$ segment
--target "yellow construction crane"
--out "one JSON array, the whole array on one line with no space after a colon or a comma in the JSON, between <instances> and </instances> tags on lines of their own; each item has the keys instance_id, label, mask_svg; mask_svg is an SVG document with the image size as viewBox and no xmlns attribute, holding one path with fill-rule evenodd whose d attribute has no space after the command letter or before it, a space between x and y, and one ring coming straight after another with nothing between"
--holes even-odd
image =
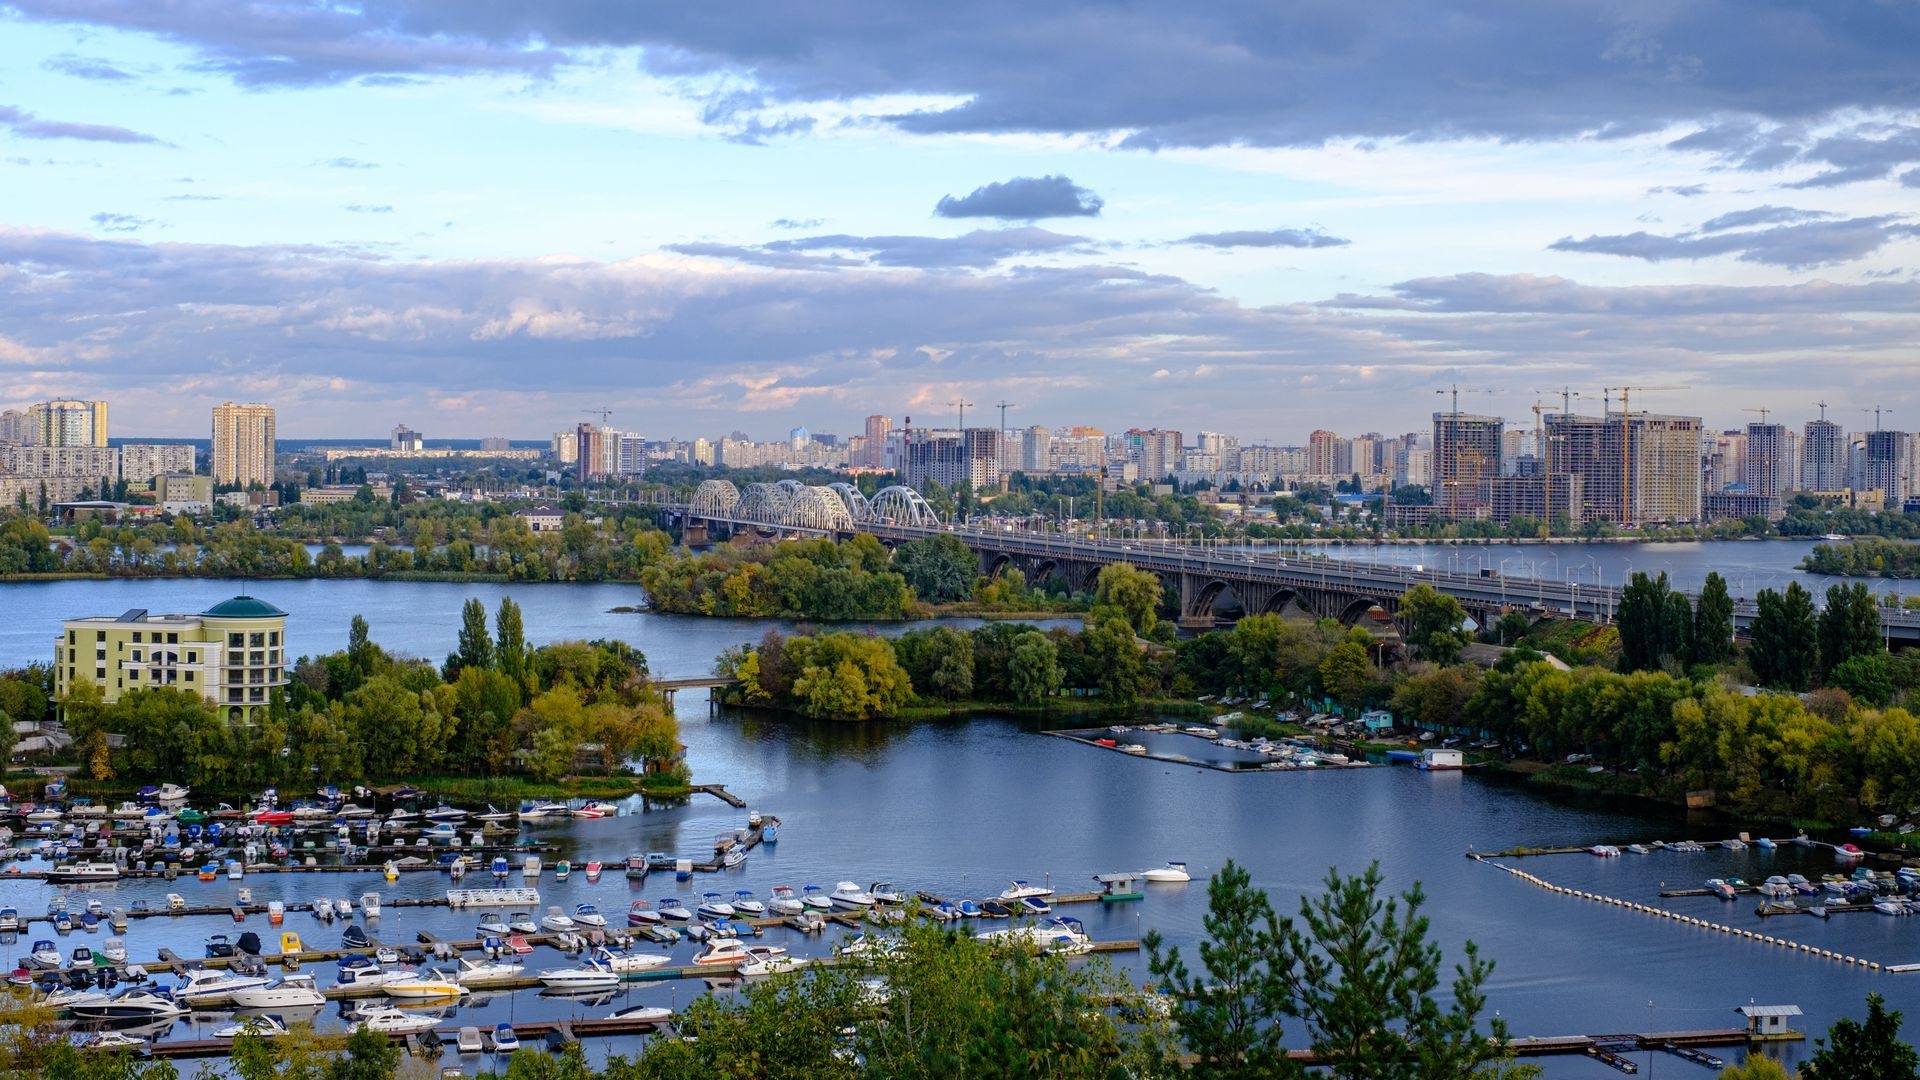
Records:
<instances>
[{"instance_id":1,"label":"yellow construction crane","mask_svg":"<svg viewBox=\"0 0 1920 1080\"><path fill-rule=\"evenodd\" d=\"M1755 408L1745 408L1740 411L1752 413L1758 413L1760 416L1760 424L1765 425L1772 409L1764 407L1759 407Z\"/></svg>"},{"instance_id":2,"label":"yellow construction crane","mask_svg":"<svg viewBox=\"0 0 1920 1080\"><path fill-rule=\"evenodd\" d=\"M1620 518L1623 526L1634 524L1630 496L1631 457L1630 394L1634 391L1648 392L1659 391L1690 390L1691 385L1631 385L1602 388L1607 395L1616 390L1621 393L1622 402L1621 423L1621 493Z\"/></svg>"}]
</instances>

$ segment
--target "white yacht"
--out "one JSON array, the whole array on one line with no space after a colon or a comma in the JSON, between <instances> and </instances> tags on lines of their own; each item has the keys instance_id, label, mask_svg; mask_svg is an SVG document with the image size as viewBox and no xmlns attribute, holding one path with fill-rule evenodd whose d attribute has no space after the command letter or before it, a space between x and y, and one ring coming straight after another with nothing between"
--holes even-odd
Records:
<instances>
[{"instance_id":1,"label":"white yacht","mask_svg":"<svg viewBox=\"0 0 1920 1080\"><path fill-rule=\"evenodd\" d=\"M806 963L806 959L790 956L784 948L755 945L747 948L748 957L737 966L736 971L744 977L757 977L792 970Z\"/></svg>"},{"instance_id":2,"label":"white yacht","mask_svg":"<svg viewBox=\"0 0 1920 1080\"><path fill-rule=\"evenodd\" d=\"M631 974L643 972L667 965L671 961L671 957L663 953L643 953L615 952L602 947L593 954L593 961L617 974Z\"/></svg>"},{"instance_id":3,"label":"white yacht","mask_svg":"<svg viewBox=\"0 0 1920 1080\"><path fill-rule=\"evenodd\" d=\"M71 1002L65 1006L69 1013L78 1019L116 1021L139 1020L151 1021L171 1019L185 1014L186 1009L164 993L141 988L136 988L99 1000Z\"/></svg>"},{"instance_id":4,"label":"white yacht","mask_svg":"<svg viewBox=\"0 0 1920 1080\"><path fill-rule=\"evenodd\" d=\"M1043 924L988 931L976 935L978 940L995 944L1006 944L1039 951L1073 954L1087 952L1092 944L1078 920L1067 918L1054 918Z\"/></svg>"},{"instance_id":5,"label":"white yacht","mask_svg":"<svg viewBox=\"0 0 1920 1080\"><path fill-rule=\"evenodd\" d=\"M462 969L454 976L461 985L470 987L496 985L514 981L521 977L524 970L522 965L494 961L478 963L461 958Z\"/></svg>"},{"instance_id":6,"label":"white yacht","mask_svg":"<svg viewBox=\"0 0 1920 1080\"><path fill-rule=\"evenodd\" d=\"M600 913L595 905L590 903L581 903L576 905L571 921L577 926L592 929L604 928L608 921L604 915Z\"/></svg>"},{"instance_id":7,"label":"white yacht","mask_svg":"<svg viewBox=\"0 0 1920 1080\"><path fill-rule=\"evenodd\" d=\"M585 967L543 971L536 976L547 988L562 990L617 988L621 975L605 967L589 962Z\"/></svg>"},{"instance_id":8,"label":"white yacht","mask_svg":"<svg viewBox=\"0 0 1920 1080\"><path fill-rule=\"evenodd\" d=\"M806 910L806 905L790 886L778 886L773 889L767 905L769 910L778 915L797 915Z\"/></svg>"},{"instance_id":9,"label":"white yacht","mask_svg":"<svg viewBox=\"0 0 1920 1080\"><path fill-rule=\"evenodd\" d=\"M433 1000L457 998L469 992L464 984L439 972L430 970L421 974L416 978L385 985L382 989L388 997L413 1000Z\"/></svg>"},{"instance_id":10,"label":"white yacht","mask_svg":"<svg viewBox=\"0 0 1920 1080\"><path fill-rule=\"evenodd\" d=\"M573 931L576 927L574 919L565 914L560 906L549 906L539 925L546 930L553 933L564 933Z\"/></svg>"},{"instance_id":11,"label":"white yacht","mask_svg":"<svg viewBox=\"0 0 1920 1080\"><path fill-rule=\"evenodd\" d=\"M1191 875L1185 862L1181 861L1170 861L1163 867L1143 871L1141 875L1143 879L1150 882L1169 883L1181 883L1191 881Z\"/></svg>"},{"instance_id":12,"label":"white yacht","mask_svg":"<svg viewBox=\"0 0 1920 1080\"><path fill-rule=\"evenodd\" d=\"M369 1030L386 1034L419 1032L435 1027L439 1021L432 1015L411 1013L387 1005L362 1010L353 1026L354 1030Z\"/></svg>"},{"instance_id":13,"label":"white yacht","mask_svg":"<svg viewBox=\"0 0 1920 1080\"><path fill-rule=\"evenodd\" d=\"M275 981L259 987L234 991L229 998L236 1007L252 1009L283 1009L322 1006L326 1000L318 989L313 976L306 974L289 974Z\"/></svg>"},{"instance_id":14,"label":"white yacht","mask_svg":"<svg viewBox=\"0 0 1920 1080\"><path fill-rule=\"evenodd\" d=\"M750 958L746 945L737 938L718 938L712 940L703 951L694 956L690 963L696 966L708 966L719 965L733 967Z\"/></svg>"},{"instance_id":15,"label":"white yacht","mask_svg":"<svg viewBox=\"0 0 1920 1080\"><path fill-rule=\"evenodd\" d=\"M1023 879L1016 879L1011 882L1010 886L999 894L999 899L1006 901L1015 901L1030 897L1039 898L1054 896L1054 890L1039 886L1035 886Z\"/></svg>"},{"instance_id":16,"label":"white yacht","mask_svg":"<svg viewBox=\"0 0 1920 1080\"><path fill-rule=\"evenodd\" d=\"M860 889L854 881L842 881L836 885L829 898L834 907L850 910L863 910L873 907L876 898L870 893Z\"/></svg>"},{"instance_id":17,"label":"white yacht","mask_svg":"<svg viewBox=\"0 0 1920 1080\"><path fill-rule=\"evenodd\" d=\"M175 986L172 992L175 999L190 1006L205 1007L230 1003L234 991L255 990L266 987L270 980L263 976L255 976L198 968L187 970L184 980Z\"/></svg>"},{"instance_id":18,"label":"white yacht","mask_svg":"<svg viewBox=\"0 0 1920 1080\"><path fill-rule=\"evenodd\" d=\"M235 1039L244 1033L262 1037L275 1037L289 1034L289 1028L282 1016L269 1014L249 1016L241 1019L238 1023L217 1029L212 1032L213 1038L225 1040Z\"/></svg>"},{"instance_id":19,"label":"white yacht","mask_svg":"<svg viewBox=\"0 0 1920 1080\"><path fill-rule=\"evenodd\" d=\"M620 1010L610 1015L607 1019L640 1021L656 1023L665 1023L671 1020L673 1013L671 1009L659 1006L639 1005Z\"/></svg>"}]
</instances>

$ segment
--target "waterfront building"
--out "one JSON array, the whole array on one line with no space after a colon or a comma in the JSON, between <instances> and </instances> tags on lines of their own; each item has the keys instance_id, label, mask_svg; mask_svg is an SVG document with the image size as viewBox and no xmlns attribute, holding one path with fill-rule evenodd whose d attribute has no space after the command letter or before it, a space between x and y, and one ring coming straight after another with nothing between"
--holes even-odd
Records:
<instances>
[{"instance_id":1,"label":"waterfront building","mask_svg":"<svg viewBox=\"0 0 1920 1080\"><path fill-rule=\"evenodd\" d=\"M212 477L187 473L174 474L170 473L155 477L153 481L157 503L162 511L171 514L197 514L211 511L214 501Z\"/></svg>"},{"instance_id":2,"label":"waterfront building","mask_svg":"<svg viewBox=\"0 0 1920 1080\"><path fill-rule=\"evenodd\" d=\"M948 429L913 429L906 445L904 483L924 492L932 482L952 490L965 481L976 493L997 488L1000 482L1000 430L991 428L970 428L959 431Z\"/></svg>"},{"instance_id":3,"label":"waterfront building","mask_svg":"<svg viewBox=\"0 0 1920 1080\"><path fill-rule=\"evenodd\" d=\"M1903 504L1909 492L1908 482L1910 478L1907 448L1908 434L1900 431L1878 430L1866 434L1859 478L1853 486L1860 489L1882 491L1889 506Z\"/></svg>"},{"instance_id":4,"label":"waterfront building","mask_svg":"<svg viewBox=\"0 0 1920 1080\"><path fill-rule=\"evenodd\" d=\"M337 484L305 487L299 491L299 502L311 505L335 505L353 501L358 495L363 485L353 484ZM375 500L390 501L393 493L392 486L384 482L366 485Z\"/></svg>"},{"instance_id":5,"label":"waterfront building","mask_svg":"<svg viewBox=\"0 0 1920 1080\"><path fill-rule=\"evenodd\" d=\"M564 525L564 515L562 511L549 505L544 504L514 511L514 516L526 524L530 532L537 533L560 532Z\"/></svg>"},{"instance_id":6,"label":"waterfront building","mask_svg":"<svg viewBox=\"0 0 1920 1080\"><path fill-rule=\"evenodd\" d=\"M84 617L65 621L55 645L56 696L64 698L81 681L98 686L109 705L133 689L171 687L197 693L233 722L251 722L264 718L272 693L286 684L287 649L285 612L264 601L241 594L198 614L153 615L138 607L118 616Z\"/></svg>"},{"instance_id":7,"label":"waterfront building","mask_svg":"<svg viewBox=\"0 0 1920 1080\"><path fill-rule=\"evenodd\" d=\"M1701 520L1701 418L1636 412L1628 416L1613 412L1604 417L1554 414L1546 415L1547 474L1581 476L1582 519L1628 524L1644 522L1689 522Z\"/></svg>"},{"instance_id":8,"label":"waterfront building","mask_svg":"<svg viewBox=\"0 0 1920 1080\"><path fill-rule=\"evenodd\" d=\"M195 449L190 443L167 444L127 444L118 448L119 462L119 478L131 484L148 484L162 474L192 474L195 470Z\"/></svg>"},{"instance_id":9,"label":"waterfront building","mask_svg":"<svg viewBox=\"0 0 1920 1080\"><path fill-rule=\"evenodd\" d=\"M1139 477L1157 483L1179 469L1184 448L1182 432L1172 430L1135 428L1125 434L1125 459L1137 464Z\"/></svg>"},{"instance_id":10,"label":"waterfront building","mask_svg":"<svg viewBox=\"0 0 1920 1080\"><path fill-rule=\"evenodd\" d=\"M274 408L260 403L239 404L229 401L214 407L212 414L212 450L210 471L216 485L248 487L254 484L271 485L275 478L276 422Z\"/></svg>"},{"instance_id":11,"label":"waterfront building","mask_svg":"<svg viewBox=\"0 0 1920 1080\"><path fill-rule=\"evenodd\" d=\"M1733 490L1706 493L1702 498L1703 519L1710 522L1755 517L1760 517L1772 522L1778 522L1785 516L1784 503L1779 497Z\"/></svg>"}]
</instances>

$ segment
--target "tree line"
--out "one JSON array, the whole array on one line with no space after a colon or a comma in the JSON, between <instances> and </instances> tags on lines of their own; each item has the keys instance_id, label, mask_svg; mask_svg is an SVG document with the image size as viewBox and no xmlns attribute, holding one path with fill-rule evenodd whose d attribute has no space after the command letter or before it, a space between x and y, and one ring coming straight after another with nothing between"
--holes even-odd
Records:
<instances>
[{"instance_id":1,"label":"tree line","mask_svg":"<svg viewBox=\"0 0 1920 1080\"><path fill-rule=\"evenodd\" d=\"M181 783L192 787L240 790L276 784L381 782L444 775L469 777L528 776L545 782L582 772L617 773L634 759L672 784L682 783L676 722L649 681L645 657L624 642L600 640L528 646L518 605L504 597L492 633L479 600L465 603L458 646L442 665L394 655L373 642L365 619L354 616L346 650L296 661L287 687L275 690L265 718L257 723L236 722L193 692L166 687L131 690L109 705L91 682L79 681L59 704L83 767L96 780Z\"/></svg>"},{"instance_id":2,"label":"tree line","mask_svg":"<svg viewBox=\"0 0 1920 1080\"><path fill-rule=\"evenodd\" d=\"M1844 544L1816 544L1810 553L1801 560L1800 567L1816 574L1859 577L1920 578L1920 543L1872 537L1867 537Z\"/></svg>"}]
</instances>

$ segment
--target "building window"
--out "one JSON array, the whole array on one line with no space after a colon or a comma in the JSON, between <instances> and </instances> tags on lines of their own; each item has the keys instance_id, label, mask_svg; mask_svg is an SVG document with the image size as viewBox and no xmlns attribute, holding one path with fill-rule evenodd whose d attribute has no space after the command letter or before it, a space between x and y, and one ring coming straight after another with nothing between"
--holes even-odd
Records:
<instances>
[{"instance_id":1,"label":"building window","mask_svg":"<svg viewBox=\"0 0 1920 1080\"><path fill-rule=\"evenodd\" d=\"M76 644L77 636L75 631L69 630L67 633L67 641L70 646Z\"/></svg>"},{"instance_id":2,"label":"building window","mask_svg":"<svg viewBox=\"0 0 1920 1080\"><path fill-rule=\"evenodd\" d=\"M250 653L248 663L252 666L259 666L266 662L264 650L257 650Z\"/></svg>"},{"instance_id":3,"label":"building window","mask_svg":"<svg viewBox=\"0 0 1920 1080\"><path fill-rule=\"evenodd\" d=\"M103 642L105 641L106 635L105 631L96 631L96 641Z\"/></svg>"},{"instance_id":4,"label":"building window","mask_svg":"<svg viewBox=\"0 0 1920 1080\"><path fill-rule=\"evenodd\" d=\"M142 631L134 631L132 634L132 640L134 643L138 643L142 642Z\"/></svg>"},{"instance_id":5,"label":"building window","mask_svg":"<svg viewBox=\"0 0 1920 1080\"><path fill-rule=\"evenodd\" d=\"M268 645L276 646L280 644L280 633L277 631L271 631L268 635Z\"/></svg>"},{"instance_id":6,"label":"building window","mask_svg":"<svg viewBox=\"0 0 1920 1080\"><path fill-rule=\"evenodd\" d=\"M229 689L227 700L232 703L237 703L244 700L244 691L238 688Z\"/></svg>"},{"instance_id":7,"label":"building window","mask_svg":"<svg viewBox=\"0 0 1920 1080\"><path fill-rule=\"evenodd\" d=\"M237 667L242 665L243 661L243 654L239 652L229 652L227 661L228 667Z\"/></svg>"},{"instance_id":8,"label":"building window","mask_svg":"<svg viewBox=\"0 0 1920 1080\"><path fill-rule=\"evenodd\" d=\"M260 688L252 688L249 692L249 701L257 703L265 701L265 691Z\"/></svg>"},{"instance_id":9,"label":"building window","mask_svg":"<svg viewBox=\"0 0 1920 1080\"><path fill-rule=\"evenodd\" d=\"M228 646L234 648L239 648L244 646L244 634L237 632L233 632L228 634Z\"/></svg>"},{"instance_id":10,"label":"building window","mask_svg":"<svg viewBox=\"0 0 1920 1080\"><path fill-rule=\"evenodd\" d=\"M104 683L106 679L106 670L103 666L96 669L96 680Z\"/></svg>"},{"instance_id":11,"label":"building window","mask_svg":"<svg viewBox=\"0 0 1920 1080\"><path fill-rule=\"evenodd\" d=\"M131 669L126 674L126 679L129 681L139 681L139 673L138 669Z\"/></svg>"},{"instance_id":12,"label":"building window","mask_svg":"<svg viewBox=\"0 0 1920 1080\"><path fill-rule=\"evenodd\" d=\"M255 632L249 635L249 645L256 648L261 647L265 644L264 638L264 634L259 632Z\"/></svg>"},{"instance_id":13,"label":"building window","mask_svg":"<svg viewBox=\"0 0 1920 1080\"><path fill-rule=\"evenodd\" d=\"M198 662L198 654L190 651L187 655L187 662L191 664Z\"/></svg>"},{"instance_id":14,"label":"building window","mask_svg":"<svg viewBox=\"0 0 1920 1080\"><path fill-rule=\"evenodd\" d=\"M178 633L167 633L167 644L178 644Z\"/></svg>"},{"instance_id":15,"label":"building window","mask_svg":"<svg viewBox=\"0 0 1920 1080\"><path fill-rule=\"evenodd\" d=\"M140 662L142 659L142 650L137 649L133 650L131 659L135 662ZM158 658L158 654L156 654L156 661Z\"/></svg>"},{"instance_id":16,"label":"building window","mask_svg":"<svg viewBox=\"0 0 1920 1080\"><path fill-rule=\"evenodd\" d=\"M106 651L104 648L96 649L96 660L103 661L106 659Z\"/></svg>"},{"instance_id":17,"label":"building window","mask_svg":"<svg viewBox=\"0 0 1920 1080\"><path fill-rule=\"evenodd\" d=\"M195 682L195 673L188 670L185 674L185 681L190 682ZM174 681L175 672L169 672L169 682Z\"/></svg>"}]
</instances>

